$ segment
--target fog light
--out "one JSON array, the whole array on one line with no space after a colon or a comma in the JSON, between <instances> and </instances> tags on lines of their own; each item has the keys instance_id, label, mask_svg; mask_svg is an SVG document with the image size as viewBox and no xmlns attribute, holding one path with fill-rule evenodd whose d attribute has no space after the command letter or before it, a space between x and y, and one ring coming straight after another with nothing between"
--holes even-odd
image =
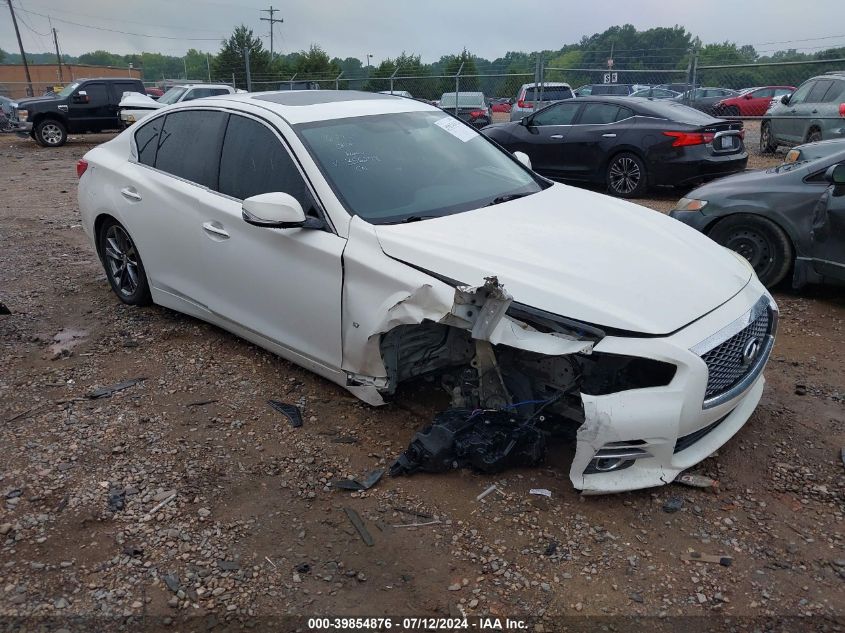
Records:
<instances>
[{"instance_id":1,"label":"fog light","mask_svg":"<svg viewBox=\"0 0 845 633\"><path fill-rule=\"evenodd\" d=\"M619 471L628 468L633 465L636 459L652 457L651 453L641 449L629 446L619 446L625 442L615 442L606 446L598 451L585 469L584 474L593 474Z\"/></svg>"}]
</instances>

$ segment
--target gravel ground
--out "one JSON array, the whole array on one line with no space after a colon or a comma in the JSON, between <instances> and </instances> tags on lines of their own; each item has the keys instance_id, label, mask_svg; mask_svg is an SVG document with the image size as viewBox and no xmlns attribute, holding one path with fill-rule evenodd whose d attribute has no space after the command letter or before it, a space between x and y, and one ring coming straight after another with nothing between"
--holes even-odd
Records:
<instances>
[{"instance_id":1,"label":"gravel ground","mask_svg":"<svg viewBox=\"0 0 845 633\"><path fill-rule=\"evenodd\" d=\"M845 298L840 290L814 287L800 294L778 292L782 324L761 406L738 436L693 471L720 480L718 492L671 485L663 488L596 498L579 497L567 479L572 446L555 446L545 467L488 477L466 472L383 479L370 491L353 493L330 490L328 481L385 467L445 402L424 382L403 389L395 404L377 409L364 406L338 387L211 326L160 307L133 309L117 301L80 227L73 163L105 135L74 139L62 149L46 150L16 137L0 137L0 297L13 312L0 319L0 616L85 616L150 618L177 631L191 618L200 618L208 630L224 623L259 625L269 616L289 614L431 615L486 614L544 618L536 630L558 630L554 616L821 616L845 625L844 466L839 453L845 444L845 376L841 351L845 342ZM269 397L301 405L305 424L295 429L265 403ZM681 560L690 551L734 557L731 567ZM96 388L138 378L144 379L105 399L86 398ZM375 543L365 545L344 510L356 510ZM664 212L676 201L664 196L641 202ZM530 488L549 488L551 499L529 496ZM498 489L479 502L475 497L493 483Z\"/></svg>"}]
</instances>

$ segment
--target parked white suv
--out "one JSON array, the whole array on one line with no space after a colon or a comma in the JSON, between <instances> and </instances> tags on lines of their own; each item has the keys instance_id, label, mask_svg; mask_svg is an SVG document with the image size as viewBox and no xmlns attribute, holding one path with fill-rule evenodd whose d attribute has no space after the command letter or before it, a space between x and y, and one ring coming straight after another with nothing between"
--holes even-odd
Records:
<instances>
[{"instance_id":1,"label":"parked white suv","mask_svg":"<svg viewBox=\"0 0 845 633\"><path fill-rule=\"evenodd\" d=\"M188 84L173 86L156 101L145 94L130 92L124 93L119 105L121 120L126 127L144 118L153 112L165 106L208 97L236 93L235 89L228 85L216 84Z\"/></svg>"},{"instance_id":2,"label":"parked white suv","mask_svg":"<svg viewBox=\"0 0 845 633\"><path fill-rule=\"evenodd\" d=\"M637 205L544 179L468 125L434 107L406 98L349 91L300 91L227 96L173 105L87 153L79 164L79 201L84 227L102 261L114 292L126 304L157 303L223 327L340 385L371 405L379 405L404 381L423 376L439 380L460 410L508 410L519 423L568 425L577 430L577 446L570 472L572 484L585 492L621 491L665 484L719 448L743 426L762 397L764 368L774 340L778 309L745 260L682 223Z\"/></svg>"},{"instance_id":3,"label":"parked white suv","mask_svg":"<svg viewBox=\"0 0 845 633\"><path fill-rule=\"evenodd\" d=\"M570 85L562 82L546 82L542 84L536 83L529 83L521 85L510 112L510 121L518 121L547 105L559 101L570 99L575 97Z\"/></svg>"}]
</instances>

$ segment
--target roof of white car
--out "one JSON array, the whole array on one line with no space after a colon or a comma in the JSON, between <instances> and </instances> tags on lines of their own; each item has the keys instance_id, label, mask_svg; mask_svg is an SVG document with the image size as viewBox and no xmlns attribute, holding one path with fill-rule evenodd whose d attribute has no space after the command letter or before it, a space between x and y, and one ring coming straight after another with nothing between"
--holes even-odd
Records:
<instances>
[{"instance_id":1,"label":"roof of white car","mask_svg":"<svg viewBox=\"0 0 845 633\"><path fill-rule=\"evenodd\" d=\"M175 84L170 87L170 89L175 88L184 88L188 89L197 88L231 88L230 85L217 83L218 84L210 83L201 84L199 83L190 83L188 84Z\"/></svg>"},{"instance_id":2,"label":"roof of white car","mask_svg":"<svg viewBox=\"0 0 845 633\"><path fill-rule=\"evenodd\" d=\"M261 107L274 112L292 124L351 117L414 111L437 111L437 108L415 100L387 94L342 90L297 90L254 93L221 95L188 102L195 105L205 102L238 102Z\"/></svg>"}]
</instances>

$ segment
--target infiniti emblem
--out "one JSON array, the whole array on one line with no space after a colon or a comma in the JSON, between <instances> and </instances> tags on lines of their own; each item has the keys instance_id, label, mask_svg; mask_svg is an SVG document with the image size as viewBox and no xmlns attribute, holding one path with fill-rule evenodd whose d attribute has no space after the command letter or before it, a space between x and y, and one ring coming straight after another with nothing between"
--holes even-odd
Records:
<instances>
[{"instance_id":1,"label":"infiniti emblem","mask_svg":"<svg viewBox=\"0 0 845 633\"><path fill-rule=\"evenodd\" d=\"M760 352L761 346L761 341L759 337L752 337L745 345L742 352L742 362L743 366L748 366L752 364Z\"/></svg>"}]
</instances>

